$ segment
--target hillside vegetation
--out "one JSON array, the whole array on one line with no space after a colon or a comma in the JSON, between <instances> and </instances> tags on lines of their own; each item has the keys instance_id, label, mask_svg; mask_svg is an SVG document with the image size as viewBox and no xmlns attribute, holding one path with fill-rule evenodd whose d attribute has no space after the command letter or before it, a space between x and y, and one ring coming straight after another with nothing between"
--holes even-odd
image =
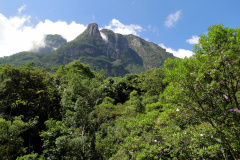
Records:
<instances>
[{"instance_id":1,"label":"hillside vegetation","mask_svg":"<svg viewBox=\"0 0 240 160\"><path fill-rule=\"evenodd\" d=\"M199 44L195 45L194 50L196 54L189 58L181 59L168 59L162 68L153 68L139 74L127 74L123 77L104 77L104 72L95 72L88 66L77 60L57 68L56 72L51 74L39 68L35 67L33 63L28 63L20 67L15 67L8 65L0 68L0 159L7 159L28 160L32 159L71 160L87 160L106 159L123 160L134 159L138 160L169 159L240 159L240 68L240 28L235 29L225 28L221 25L214 25L209 27L207 35L200 36ZM59 48L67 47L64 45Z\"/></svg>"}]
</instances>

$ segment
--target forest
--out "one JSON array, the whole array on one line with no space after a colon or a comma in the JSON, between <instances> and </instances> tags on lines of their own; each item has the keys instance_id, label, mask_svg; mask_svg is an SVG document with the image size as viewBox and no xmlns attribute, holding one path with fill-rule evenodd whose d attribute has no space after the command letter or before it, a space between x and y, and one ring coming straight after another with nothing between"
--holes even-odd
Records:
<instances>
[{"instance_id":1,"label":"forest","mask_svg":"<svg viewBox=\"0 0 240 160\"><path fill-rule=\"evenodd\" d=\"M225 27L221 25L213 25L208 28L208 34L200 36L199 43L194 46L193 50L195 54L190 58L178 59L168 59L162 68L153 68L139 74L127 74L123 77L111 77L105 78L103 71L97 72L91 70L89 66L84 64L77 60L61 66L50 73L34 65L34 63L28 63L20 67L14 67L8 64L0 68L0 159L7 160L88 160L123 160L134 159L138 160L169 159L224 159L235 160L240 159L240 68L240 28L234 29Z\"/></svg>"}]
</instances>

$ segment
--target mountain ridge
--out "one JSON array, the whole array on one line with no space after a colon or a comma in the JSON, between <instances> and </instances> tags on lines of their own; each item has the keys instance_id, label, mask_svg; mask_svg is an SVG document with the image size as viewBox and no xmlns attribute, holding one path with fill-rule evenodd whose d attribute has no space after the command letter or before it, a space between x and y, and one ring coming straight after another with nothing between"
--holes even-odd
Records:
<instances>
[{"instance_id":1,"label":"mountain ridge","mask_svg":"<svg viewBox=\"0 0 240 160\"><path fill-rule=\"evenodd\" d=\"M106 76L118 76L122 77L128 73L134 73L138 74L148 69L161 67L167 58L176 58L170 53L166 52L166 50L162 48L153 42L149 42L137 36L133 35L123 35L112 31L107 29L103 29L99 30L97 23L91 23L84 32L79 35L73 40L69 42L65 43L62 37L55 36L62 44L55 50L49 53L43 52L45 53L21 52L16 54L12 56L3 58L0 59L0 67L7 63L16 66L22 65L28 62L34 62L36 66L42 67L50 72L52 67L57 67L61 65L65 65L74 60L79 60L84 63L89 65L92 69L98 72L103 69ZM49 40L49 44L53 43Z\"/></svg>"}]
</instances>

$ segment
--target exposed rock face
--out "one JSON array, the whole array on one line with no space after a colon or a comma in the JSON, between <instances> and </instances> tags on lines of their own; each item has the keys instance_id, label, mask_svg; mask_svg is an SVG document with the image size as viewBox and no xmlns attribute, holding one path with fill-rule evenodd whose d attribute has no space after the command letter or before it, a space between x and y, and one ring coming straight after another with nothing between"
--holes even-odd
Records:
<instances>
[{"instance_id":1,"label":"exposed rock face","mask_svg":"<svg viewBox=\"0 0 240 160\"><path fill-rule=\"evenodd\" d=\"M96 23L93 23L89 24L86 30L80 35L75 39L85 39L90 37L94 38L94 39L99 41L103 41L102 36L101 38L100 32L98 28L98 25Z\"/></svg>"},{"instance_id":2,"label":"exposed rock face","mask_svg":"<svg viewBox=\"0 0 240 160\"><path fill-rule=\"evenodd\" d=\"M107 45L109 49L116 51L126 52L129 48L128 42L126 38L122 35L120 34L116 34L112 31L107 29L102 29L100 32L104 34L105 37L106 35L106 39L107 38L105 42Z\"/></svg>"},{"instance_id":3,"label":"exposed rock face","mask_svg":"<svg viewBox=\"0 0 240 160\"><path fill-rule=\"evenodd\" d=\"M56 35L46 35L45 38L45 46L43 47L37 48L32 51L34 51L40 53L48 53L53 52L62 45L68 42L66 41L68 40L64 39L61 35L54 34Z\"/></svg>"},{"instance_id":4,"label":"exposed rock face","mask_svg":"<svg viewBox=\"0 0 240 160\"><path fill-rule=\"evenodd\" d=\"M116 34L112 31L107 29L103 29L99 32L103 33L100 35L104 35L103 39L105 39L105 44L106 44L108 48L107 52L107 56L113 58L118 61L122 61L121 58L120 59L122 53L128 52L129 48L128 42L126 38L122 35L120 34ZM115 56L112 55L114 54Z\"/></svg>"},{"instance_id":5,"label":"exposed rock face","mask_svg":"<svg viewBox=\"0 0 240 160\"><path fill-rule=\"evenodd\" d=\"M127 39L122 35L120 34L116 34L117 46L116 48L122 52L125 52L129 50L129 47Z\"/></svg>"},{"instance_id":6,"label":"exposed rock face","mask_svg":"<svg viewBox=\"0 0 240 160\"><path fill-rule=\"evenodd\" d=\"M102 39L105 39L105 43L107 44L108 49L113 50L115 51L116 49L117 43L115 33L113 31L106 29L102 29L101 31L102 35L106 36Z\"/></svg>"},{"instance_id":7,"label":"exposed rock face","mask_svg":"<svg viewBox=\"0 0 240 160\"><path fill-rule=\"evenodd\" d=\"M98 25L96 24L91 24L89 25L87 31L88 29L89 35L90 35L98 40L101 39L100 30L99 32Z\"/></svg>"},{"instance_id":8,"label":"exposed rock face","mask_svg":"<svg viewBox=\"0 0 240 160\"><path fill-rule=\"evenodd\" d=\"M67 43L67 40L62 37L61 35L55 34L53 35L46 35L45 41L47 46L54 47L54 48L58 48L63 44Z\"/></svg>"},{"instance_id":9,"label":"exposed rock face","mask_svg":"<svg viewBox=\"0 0 240 160\"><path fill-rule=\"evenodd\" d=\"M142 39L133 35L128 35L128 36L130 39L129 43L131 43L129 44L136 47L140 47L144 44L142 42L143 40Z\"/></svg>"},{"instance_id":10,"label":"exposed rock face","mask_svg":"<svg viewBox=\"0 0 240 160\"><path fill-rule=\"evenodd\" d=\"M126 35L126 37L129 43L129 47L139 54L139 55L143 60L143 65L145 69L156 68L157 68L163 65L164 61L168 58L175 58L172 53L165 52L167 51L158 45L154 43L146 41L141 38L134 35Z\"/></svg>"}]
</instances>

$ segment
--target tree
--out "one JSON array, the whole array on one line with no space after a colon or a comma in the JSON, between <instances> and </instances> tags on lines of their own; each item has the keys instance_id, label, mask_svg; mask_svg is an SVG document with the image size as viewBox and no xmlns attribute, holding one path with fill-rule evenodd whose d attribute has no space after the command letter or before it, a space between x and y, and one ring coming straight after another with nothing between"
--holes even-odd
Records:
<instances>
[{"instance_id":1,"label":"tree","mask_svg":"<svg viewBox=\"0 0 240 160\"><path fill-rule=\"evenodd\" d=\"M37 123L36 119L33 119L27 123L23 122L20 117L14 117L14 119L12 120L6 120L2 118L0 118L0 158L3 159L15 159L19 156L25 154L27 150L26 149L23 144L24 141L23 140L21 136L22 133L27 132L25 131L32 127Z\"/></svg>"},{"instance_id":2,"label":"tree","mask_svg":"<svg viewBox=\"0 0 240 160\"><path fill-rule=\"evenodd\" d=\"M199 127L203 124L211 128L214 132L210 132L206 127L202 129L202 133L198 135L203 136L203 139L208 141L207 146L209 149L208 154L201 155L201 148L204 146L198 145L194 147L198 150L198 154L206 158L212 156L233 159L237 159L240 152L240 140L238 135L240 134L240 113L239 103L240 97L240 91L239 81L240 74L239 70L240 64L239 62L240 58L240 28L235 29L225 28L221 25L213 25L208 28L208 34L200 36L199 43L194 48L195 55L191 58L169 60L165 63L166 75L165 81L169 82L169 85L160 98L165 101L165 108L171 106L173 112L175 111L172 121L180 127L182 133L187 128L191 126ZM210 146L215 146L219 145L218 149L210 149ZM190 148L191 144L188 148L190 151Z\"/></svg>"},{"instance_id":3,"label":"tree","mask_svg":"<svg viewBox=\"0 0 240 160\"><path fill-rule=\"evenodd\" d=\"M70 148L69 143L69 141L74 130L66 126L62 121L58 121L51 119L45 122L47 129L46 131L42 131L40 135L42 138L44 143L43 144L43 154L46 158L54 160L63 159L69 159L71 158L69 152Z\"/></svg>"},{"instance_id":4,"label":"tree","mask_svg":"<svg viewBox=\"0 0 240 160\"><path fill-rule=\"evenodd\" d=\"M96 159L95 146L95 130L94 126L91 122L88 117L90 112L93 112L94 106L101 102L101 94L99 89L98 89L101 84L103 79L101 75L94 72L87 66L83 64L79 61L74 61L65 66L60 66L56 74L59 87L58 87L61 98L61 102L62 110L61 108L62 121L49 120L45 122L48 129L47 131L43 131L41 135L44 141L44 154L47 158L54 159Z\"/></svg>"},{"instance_id":5,"label":"tree","mask_svg":"<svg viewBox=\"0 0 240 160\"><path fill-rule=\"evenodd\" d=\"M143 106L141 98L137 92L136 90L135 90L131 92L130 95L130 99L128 103L132 106L130 107L133 107L134 110L139 113L143 113L145 111L145 107Z\"/></svg>"},{"instance_id":6,"label":"tree","mask_svg":"<svg viewBox=\"0 0 240 160\"><path fill-rule=\"evenodd\" d=\"M57 91L55 87L54 81L52 76L44 71L33 67L33 64L25 64L27 65L18 68L8 65L0 68L0 113L2 117L8 121L13 121L15 116L21 116L23 122L27 122L32 119L38 117L39 122L34 126L21 135L24 140L24 146L27 147L29 152L35 151L41 153L41 140L39 136L39 132L44 128L44 123L47 119L52 117L59 118L59 97Z\"/></svg>"}]
</instances>

